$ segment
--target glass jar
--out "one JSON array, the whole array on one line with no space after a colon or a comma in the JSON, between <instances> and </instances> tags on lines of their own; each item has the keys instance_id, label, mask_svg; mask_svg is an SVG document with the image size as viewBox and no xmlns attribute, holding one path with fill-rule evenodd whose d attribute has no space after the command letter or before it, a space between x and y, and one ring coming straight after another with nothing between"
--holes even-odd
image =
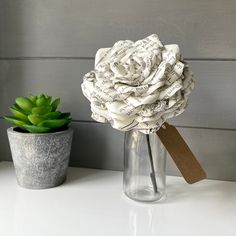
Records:
<instances>
[{"instance_id":1,"label":"glass jar","mask_svg":"<svg viewBox=\"0 0 236 236\"><path fill-rule=\"evenodd\" d=\"M166 150L156 133L148 134L147 135L139 131L135 130L132 130L125 133L124 148L124 176L123 183L124 193L130 198L137 201L144 201L148 202L162 200L165 196L165 182L166 154Z\"/></svg>"}]
</instances>

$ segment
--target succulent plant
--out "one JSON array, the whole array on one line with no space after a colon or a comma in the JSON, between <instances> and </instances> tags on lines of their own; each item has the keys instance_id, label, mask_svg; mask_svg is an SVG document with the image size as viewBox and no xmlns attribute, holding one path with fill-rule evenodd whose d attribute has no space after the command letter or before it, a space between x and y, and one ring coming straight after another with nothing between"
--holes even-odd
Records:
<instances>
[{"instance_id":1,"label":"succulent plant","mask_svg":"<svg viewBox=\"0 0 236 236\"><path fill-rule=\"evenodd\" d=\"M63 128L67 126L71 121L70 113L63 113L57 110L58 105L60 104L60 98L55 99L52 103L52 97L47 95L42 94L38 96L20 97L16 98L15 103L9 108L14 116L4 116L5 119L18 127L31 133L46 133L55 131Z\"/></svg>"}]
</instances>

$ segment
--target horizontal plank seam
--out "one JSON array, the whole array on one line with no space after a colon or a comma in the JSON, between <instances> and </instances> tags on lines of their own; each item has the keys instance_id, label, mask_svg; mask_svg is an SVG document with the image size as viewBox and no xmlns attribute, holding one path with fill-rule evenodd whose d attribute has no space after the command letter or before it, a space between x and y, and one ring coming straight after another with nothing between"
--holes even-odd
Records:
<instances>
[{"instance_id":1,"label":"horizontal plank seam","mask_svg":"<svg viewBox=\"0 0 236 236\"><path fill-rule=\"evenodd\" d=\"M109 124L107 123L100 123L96 121L92 120L82 120L78 119L80 120L74 119L72 119L72 123L73 122L77 123L75 122L80 123L88 123L103 124ZM0 116L0 120L4 120L3 116Z\"/></svg>"},{"instance_id":2,"label":"horizontal plank seam","mask_svg":"<svg viewBox=\"0 0 236 236\"><path fill-rule=\"evenodd\" d=\"M193 126L189 126L175 125L175 127L179 128L196 129L214 130L223 131L236 131L236 127L235 129L233 128L225 128L209 127ZM94 124L109 125L109 123L101 123L91 120L84 120L76 119L72 119L72 122L77 123L87 123ZM3 117L0 117L0 120L3 120Z\"/></svg>"},{"instance_id":3,"label":"horizontal plank seam","mask_svg":"<svg viewBox=\"0 0 236 236\"><path fill-rule=\"evenodd\" d=\"M187 126L177 125L173 125L178 128L194 129L212 130L225 131L236 131L236 128L225 128L209 127L193 126Z\"/></svg>"},{"instance_id":4,"label":"horizontal plank seam","mask_svg":"<svg viewBox=\"0 0 236 236\"><path fill-rule=\"evenodd\" d=\"M0 60L93 60L96 58L92 57L0 57Z\"/></svg>"},{"instance_id":5,"label":"horizontal plank seam","mask_svg":"<svg viewBox=\"0 0 236 236\"><path fill-rule=\"evenodd\" d=\"M55 57L48 56L46 57L0 57L0 60L35 60L94 60L94 57L77 57L69 56L65 57L61 56ZM236 58L183 58L187 61L236 61Z\"/></svg>"},{"instance_id":6,"label":"horizontal plank seam","mask_svg":"<svg viewBox=\"0 0 236 236\"><path fill-rule=\"evenodd\" d=\"M189 61L236 61L236 58L184 58L184 60Z\"/></svg>"}]
</instances>

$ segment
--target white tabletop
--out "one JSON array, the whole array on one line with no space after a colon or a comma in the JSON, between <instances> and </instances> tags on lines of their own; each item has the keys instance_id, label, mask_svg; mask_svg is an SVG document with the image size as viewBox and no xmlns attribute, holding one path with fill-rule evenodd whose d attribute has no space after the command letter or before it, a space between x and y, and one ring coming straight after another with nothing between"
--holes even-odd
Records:
<instances>
[{"instance_id":1,"label":"white tabletop","mask_svg":"<svg viewBox=\"0 0 236 236\"><path fill-rule=\"evenodd\" d=\"M56 188L44 190L28 190L17 186L12 163L8 162L0 162L0 235L3 236L179 236L232 236L236 236L236 183L220 181L205 180L194 185L189 185L184 182L183 178L177 177L167 177L167 188L168 196L166 202L151 204L147 204L135 202L127 198L122 191L122 172L75 168L69 168L68 177L66 183Z\"/></svg>"}]
</instances>

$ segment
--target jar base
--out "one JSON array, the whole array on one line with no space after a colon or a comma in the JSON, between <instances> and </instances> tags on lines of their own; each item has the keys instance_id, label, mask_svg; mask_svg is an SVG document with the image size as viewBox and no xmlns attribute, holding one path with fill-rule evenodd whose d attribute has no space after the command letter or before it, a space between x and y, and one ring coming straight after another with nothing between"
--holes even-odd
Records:
<instances>
[{"instance_id":1,"label":"jar base","mask_svg":"<svg viewBox=\"0 0 236 236\"><path fill-rule=\"evenodd\" d=\"M133 200L140 202L158 202L164 200L166 198L166 194L165 193L161 191L155 194L151 188L143 188L141 189L136 189L132 191L126 192L124 192L127 197Z\"/></svg>"}]
</instances>

